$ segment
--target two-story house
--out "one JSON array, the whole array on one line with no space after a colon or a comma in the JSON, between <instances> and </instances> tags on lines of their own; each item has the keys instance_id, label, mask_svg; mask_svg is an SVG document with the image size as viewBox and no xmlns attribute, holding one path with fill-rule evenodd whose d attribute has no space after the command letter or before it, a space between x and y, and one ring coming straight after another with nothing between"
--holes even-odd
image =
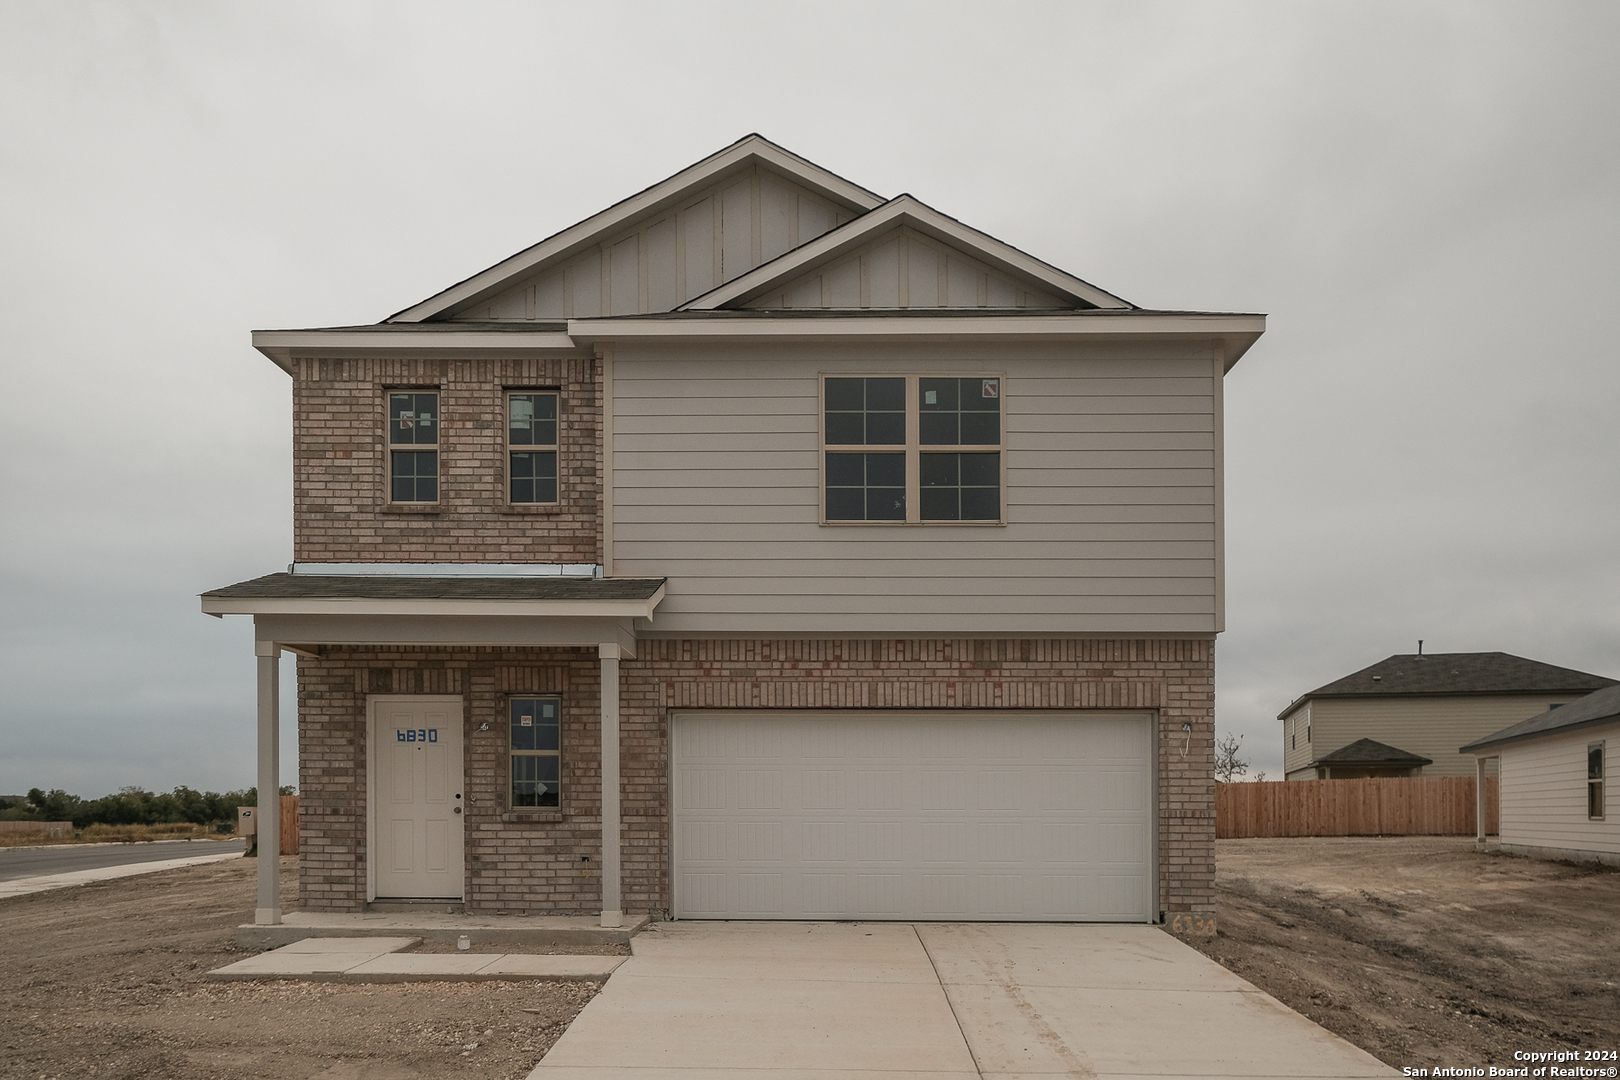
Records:
<instances>
[{"instance_id":1,"label":"two-story house","mask_svg":"<svg viewBox=\"0 0 1620 1080\"><path fill-rule=\"evenodd\" d=\"M295 561L288 570L204 594L206 613L252 615L259 658L260 791L276 789L277 658L297 654L302 907L352 912L385 900L430 900L476 911L716 918L1142 921L1212 912L1213 646L1223 626L1222 377L1264 331L1263 316L1144 310L906 196L885 199L754 135L376 325L255 332L252 342L293 381ZM281 918L272 861L265 860L257 920Z\"/></svg>"}]
</instances>

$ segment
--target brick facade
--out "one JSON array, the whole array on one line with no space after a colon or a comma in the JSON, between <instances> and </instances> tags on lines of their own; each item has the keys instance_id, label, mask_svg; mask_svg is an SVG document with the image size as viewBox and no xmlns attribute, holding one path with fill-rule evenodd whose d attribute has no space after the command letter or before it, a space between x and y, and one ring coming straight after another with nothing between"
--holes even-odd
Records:
<instances>
[{"instance_id":1,"label":"brick facade","mask_svg":"<svg viewBox=\"0 0 1620 1080\"><path fill-rule=\"evenodd\" d=\"M1033 640L642 641L638 658L621 664L623 904L627 912L660 912L669 908L669 713L688 708L1154 709L1158 715L1159 865L1160 907L1206 927L1213 925L1213 642L1206 640ZM455 694L463 698L467 789L467 910L480 912L593 913L600 910L600 801L599 666L594 651L571 649L479 649L331 648L321 658L298 661L302 904L309 910L360 910L365 900L366 699L368 694ZM560 810L524 813L506 810L506 696L544 693L563 697L563 796Z\"/></svg>"},{"instance_id":2,"label":"brick facade","mask_svg":"<svg viewBox=\"0 0 1620 1080\"><path fill-rule=\"evenodd\" d=\"M592 358L479 360L350 358L299 359L294 380L294 559L301 562L430 562L601 563L601 366ZM504 392L525 389L559 391L559 505L512 506L506 496ZM387 484L386 392L393 389L436 390L440 396L440 501L432 506L390 504Z\"/></svg>"}]
</instances>

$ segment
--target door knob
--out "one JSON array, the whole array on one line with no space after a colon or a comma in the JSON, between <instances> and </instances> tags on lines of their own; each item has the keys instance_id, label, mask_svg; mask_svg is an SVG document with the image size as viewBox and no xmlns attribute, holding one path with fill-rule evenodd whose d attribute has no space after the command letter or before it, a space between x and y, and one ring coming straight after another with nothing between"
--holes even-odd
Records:
<instances>
[{"instance_id":1,"label":"door knob","mask_svg":"<svg viewBox=\"0 0 1620 1080\"><path fill-rule=\"evenodd\" d=\"M454 808L454 813L458 814L462 814L462 808L458 806Z\"/></svg>"}]
</instances>

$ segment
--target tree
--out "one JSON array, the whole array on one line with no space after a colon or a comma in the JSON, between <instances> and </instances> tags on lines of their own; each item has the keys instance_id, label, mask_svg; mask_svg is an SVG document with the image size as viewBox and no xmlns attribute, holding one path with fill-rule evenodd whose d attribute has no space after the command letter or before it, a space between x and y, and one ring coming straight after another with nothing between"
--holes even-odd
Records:
<instances>
[{"instance_id":1,"label":"tree","mask_svg":"<svg viewBox=\"0 0 1620 1080\"><path fill-rule=\"evenodd\" d=\"M1216 743L1215 750L1214 773L1217 780L1229 783L1248 772L1249 763L1239 756L1242 735L1234 736L1230 733Z\"/></svg>"}]
</instances>

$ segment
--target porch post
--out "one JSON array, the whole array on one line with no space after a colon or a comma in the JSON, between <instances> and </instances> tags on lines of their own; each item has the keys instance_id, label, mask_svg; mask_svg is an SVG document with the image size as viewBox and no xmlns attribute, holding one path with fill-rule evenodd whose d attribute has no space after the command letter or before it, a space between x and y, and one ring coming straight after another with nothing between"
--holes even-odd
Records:
<instances>
[{"instance_id":1,"label":"porch post","mask_svg":"<svg viewBox=\"0 0 1620 1080\"><path fill-rule=\"evenodd\" d=\"M257 710L258 748L257 771L257 842L258 848L256 925L276 925L282 922L279 894L280 825L279 770L279 645L273 641L255 641L257 662Z\"/></svg>"},{"instance_id":2,"label":"porch post","mask_svg":"<svg viewBox=\"0 0 1620 1080\"><path fill-rule=\"evenodd\" d=\"M1486 787L1486 757L1476 754L1476 843L1483 845L1486 841L1487 832L1486 819L1487 808Z\"/></svg>"},{"instance_id":3,"label":"porch post","mask_svg":"<svg viewBox=\"0 0 1620 1080\"><path fill-rule=\"evenodd\" d=\"M602 901L601 926L606 927L622 926L621 874L621 802L619 700L619 666L620 650L617 644L601 643L599 647L601 686L601 783L602 851L601 855Z\"/></svg>"}]
</instances>

